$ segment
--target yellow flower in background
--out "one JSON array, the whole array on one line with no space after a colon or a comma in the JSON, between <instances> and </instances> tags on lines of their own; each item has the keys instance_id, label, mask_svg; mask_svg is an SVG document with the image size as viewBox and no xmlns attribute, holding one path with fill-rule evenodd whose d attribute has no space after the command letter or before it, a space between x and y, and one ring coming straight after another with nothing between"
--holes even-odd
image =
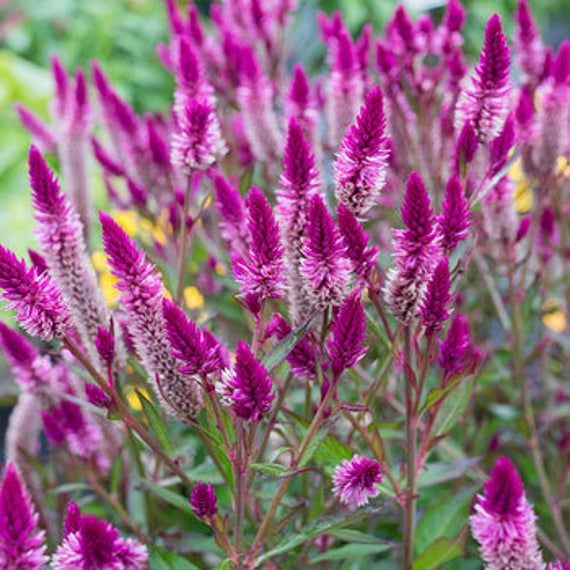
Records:
<instances>
[{"instance_id":1,"label":"yellow flower in background","mask_svg":"<svg viewBox=\"0 0 570 570\"><path fill-rule=\"evenodd\" d=\"M189 286L184 289L184 298L186 306L190 309L193 310L203 307L204 303L204 297L197 287Z\"/></svg>"},{"instance_id":2,"label":"yellow flower in background","mask_svg":"<svg viewBox=\"0 0 570 570\"><path fill-rule=\"evenodd\" d=\"M543 317L542 315L542 321L545 326L552 331L558 333L562 332L566 329L567 323L566 313L563 309L561 301L556 299L547 299L542 306Z\"/></svg>"},{"instance_id":3,"label":"yellow flower in background","mask_svg":"<svg viewBox=\"0 0 570 570\"><path fill-rule=\"evenodd\" d=\"M566 157L560 156L557 160L556 165L556 169L555 171L557 176L564 178L570 178L570 166Z\"/></svg>"},{"instance_id":4,"label":"yellow flower in background","mask_svg":"<svg viewBox=\"0 0 570 570\"><path fill-rule=\"evenodd\" d=\"M125 389L125 393L128 404L130 408L136 411L140 411L142 408L142 404L137 389L143 396L149 400L151 400L150 394L147 389L143 387L127 386Z\"/></svg>"},{"instance_id":5,"label":"yellow flower in background","mask_svg":"<svg viewBox=\"0 0 570 570\"><path fill-rule=\"evenodd\" d=\"M224 264L217 262L215 266L215 271L218 276L224 276L227 274L227 270Z\"/></svg>"},{"instance_id":6,"label":"yellow flower in background","mask_svg":"<svg viewBox=\"0 0 570 570\"><path fill-rule=\"evenodd\" d=\"M120 294L116 287L117 280L115 276L108 271L100 275L99 284L105 300L110 307L113 307L117 305Z\"/></svg>"},{"instance_id":7,"label":"yellow flower in background","mask_svg":"<svg viewBox=\"0 0 570 570\"><path fill-rule=\"evenodd\" d=\"M526 213L530 211L533 205L533 196L531 184L527 178L522 167L522 161L519 157L513 164L509 170L508 173L509 178L514 182L515 186L514 194L515 204L518 213Z\"/></svg>"},{"instance_id":8,"label":"yellow flower in background","mask_svg":"<svg viewBox=\"0 0 570 570\"><path fill-rule=\"evenodd\" d=\"M103 272L109 270L106 255L103 251L95 251L92 255L92 261L93 265L98 272Z\"/></svg>"},{"instance_id":9,"label":"yellow flower in background","mask_svg":"<svg viewBox=\"0 0 570 570\"><path fill-rule=\"evenodd\" d=\"M138 215L136 211L128 210L119 210L112 212L111 216L114 220L125 232L128 236L133 237L138 234Z\"/></svg>"}]
</instances>

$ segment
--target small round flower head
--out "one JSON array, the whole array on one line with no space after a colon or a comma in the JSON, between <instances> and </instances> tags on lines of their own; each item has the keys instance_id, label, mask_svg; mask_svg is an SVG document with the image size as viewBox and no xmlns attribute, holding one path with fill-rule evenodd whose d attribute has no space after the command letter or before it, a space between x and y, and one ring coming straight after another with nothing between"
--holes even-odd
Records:
<instances>
[{"instance_id":1,"label":"small round flower head","mask_svg":"<svg viewBox=\"0 0 570 570\"><path fill-rule=\"evenodd\" d=\"M199 482L192 490L189 501L196 516L202 518L214 516L218 511L217 506L217 499L215 491L212 485L203 482Z\"/></svg>"},{"instance_id":2,"label":"small round flower head","mask_svg":"<svg viewBox=\"0 0 570 570\"><path fill-rule=\"evenodd\" d=\"M480 543L480 552L488 570L539 570L544 566L536 535L536 516L526 497L522 482L514 466L507 457L499 457L491 473L490 479L485 483L482 495L478 495L474 513L469 520L473 536Z\"/></svg>"},{"instance_id":3,"label":"small round flower head","mask_svg":"<svg viewBox=\"0 0 570 570\"><path fill-rule=\"evenodd\" d=\"M343 460L341 464L337 467L333 476L333 492L340 501L351 509L355 509L362 506L366 505L370 499L378 495L379 491L376 485L382 481L383 467L379 462L359 455L355 455L349 460Z\"/></svg>"},{"instance_id":4,"label":"small round flower head","mask_svg":"<svg viewBox=\"0 0 570 570\"><path fill-rule=\"evenodd\" d=\"M72 502L68 509L68 514L65 522L63 540L52 558L51 564L54 570L76 570L80 569L99 570L142 570L147 567L147 548L134 539L122 539L117 529L110 523L94 516L81 514L76 504Z\"/></svg>"}]
</instances>

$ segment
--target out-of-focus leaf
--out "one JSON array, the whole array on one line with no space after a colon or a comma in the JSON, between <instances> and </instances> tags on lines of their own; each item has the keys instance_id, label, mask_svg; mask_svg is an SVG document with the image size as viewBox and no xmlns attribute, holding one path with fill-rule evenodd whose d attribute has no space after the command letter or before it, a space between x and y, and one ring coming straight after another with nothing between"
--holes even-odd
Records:
<instances>
[{"instance_id":1,"label":"out-of-focus leaf","mask_svg":"<svg viewBox=\"0 0 570 570\"><path fill-rule=\"evenodd\" d=\"M472 379L467 379L460 384L454 391L449 394L442 405L439 413L436 419L434 427L434 435L440 435L449 431L453 426L466 407L473 391L474 383Z\"/></svg>"},{"instance_id":2,"label":"out-of-focus leaf","mask_svg":"<svg viewBox=\"0 0 570 570\"><path fill-rule=\"evenodd\" d=\"M290 469L284 465L272 463L253 463L251 466L252 469L261 473L274 477L282 477L291 473Z\"/></svg>"},{"instance_id":3,"label":"out-of-focus leaf","mask_svg":"<svg viewBox=\"0 0 570 570\"><path fill-rule=\"evenodd\" d=\"M387 544L363 544L355 543L353 544L348 544L335 549L331 549L310 559L309 564L315 564L323 561L332 560L342 560L350 558L366 556L383 552L390 550L391 545Z\"/></svg>"},{"instance_id":4,"label":"out-of-focus leaf","mask_svg":"<svg viewBox=\"0 0 570 570\"><path fill-rule=\"evenodd\" d=\"M343 541L352 543L371 544L378 545L379 541L378 536L366 534L360 531L349 529L338 529L330 532L331 535L338 539Z\"/></svg>"},{"instance_id":5,"label":"out-of-focus leaf","mask_svg":"<svg viewBox=\"0 0 570 570\"><path fill-rule=\"evenodd\" d=\"M428 487L448 481L456 479L464 475L468 470L479 462L479 458L467 458L451 462L435 463L427 464L420 474L418 482L420 487Z\"/></svg>"},{"instance_id":6,"label":"out-of-focus leaf","mask_svg":"<svg viewBox=\"0 0 570 570\"><path fill-rule=\"evenodd\" d=\"M433 542L417 560L413 563L413 570L434 570L440 567L444 563L454 559L462 554L461 537L450 538L448 537L442 537Z\"/></svg>"},{"instance_id":7,"label":"out-of-focus leaf","mask_svg":"<svg viewBox=\"0 0 570 570\"><path fill-rule=\"evenodd\" d=\"M175 553L169 550L153 546L149 546L149 566L151 570L199 570L199 567Z\"/></svg>"}]
</instances>

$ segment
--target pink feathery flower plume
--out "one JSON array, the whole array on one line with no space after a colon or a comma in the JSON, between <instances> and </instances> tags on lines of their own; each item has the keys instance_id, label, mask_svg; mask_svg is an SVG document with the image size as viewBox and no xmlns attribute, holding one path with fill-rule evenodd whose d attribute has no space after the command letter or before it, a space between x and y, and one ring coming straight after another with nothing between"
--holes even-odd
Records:
<instances>
[{"instance_id":1,"label":"pink feathery flower plume","mask_svg":"<svg viewBox=\"0 0 570 570\"><path fill-rule=\"evenodd\" d=\"M513 114L509 114L506 119L502 129L498 135L489 143L490 161L491 175L494 175L500 171L506 164L511 150L516 141L515 122Z\"/></svg>"},{"instance_id":2,"label":"pink feathery flower plume","mask_svg":"<svg viewBox=\"0 0 570 570\"><path fill-rule=\"evenodd\" d=\"M463 315L459 313L455 315L447 332L446 338L440 344L440 353L438 361L444 372L444 377L443 384L445 385L453 376L470 373L476 369L481 359L482 355L475 345L472 340L467 318Z\"/></svg>"},{"instance_id":3,"label":"pink feathery flower plume","mask_svg":"<svg viewBox=\"0 0 570 570\"><path fill-rule=\"evenodd\" d=\"M204 482L199 482L192 490L189 501L193 509L194 514L201 518L211 518L218 512L217 505L217 497L213 486Z\"/></svg>"},{"instance_id":4,"label":"pink feathery flower plume","mask_svg":"<svg viewBox=\"0 0 570 570\"><path fill-rule=\"evenodd\" d=\"M537 569L543 568L544 564L537 540L536 516L526 497L521 479L514 466L507 457L500 457L496 462L490 476L483 488L483 494L477 496L474 513L470 518L470 525L473 536L480 545L480 552L488 570L503 570L507 568L514 570Z\"/></svg>"},{"instance_id":5,"label":"pink feathery flower plume","mask_svg":"<svg viewBox=\"0 0 570 570\"><path fill-rule=\"evenodd\" d=\"M38 275L36 268L28 268L24 260L18 259L12 251L0 245L0 287L3 291L2 296L9 302L8 308L16 310L16 318L20 324L30 335L39 337L46 341L63 336L70 325L70 314L59 289L46 273Z\"/></svg>"},{"instance_id":6,"label":"pink feathery flower plume","mask_svg":"<svg viewBox=\"0 0 570 570\"><path fill-rule=\"evenodd\" d=\"M240 82L237 92L237 98L243 121L246 135L256 159L263 162L275 161L282 146L278 122L273 106L274 95L271 83L264 73L255 53L250 45L244 45L240 51L241 56L240 67Z\"/></svg>"},{"instance_id":7,"label":"pink feathery flower plume","mask_svg":"<svg viewBox=\"0 0 570 570\"><path fill-rule=\"evenodd\" d=\"M479 142L485 144L494 138L499 134L509 110L509 97L510 85L509 80L510 58L507 40L503 32L500 17L495 13L486 24L484 43L478 64L471 77L471 85L462 92L456 111L456 119L457 127L461 128L467 122L471 123L476 133Z\"/></svg>"},{"instance_id":8,"label":"pink feathery flower plume","mask_svg":"<svg viewBox=\"0 0 570 570\"><path fill-rule=\"evenodd\" d=\"M321 196L316 194L310 199L305 241L303 248L304 259L302 260L301 273L304 278L309 299L313 308L320 311L326 310L330 307L340 305L346 296L350 278L351 264L347 256L346 245L331 216Z\"/></svg>"},{"instance_id":9,"label":"pink feathery flower plume","mask_svg":"<svg viewBox=\"0 0 570 570\"><path fill-rule=\"evenodd\" d=\"M419 174L413 172L408 179L401 214L406 229L393 231L395 241L394 254L396 267L389 270L387 284L384 290L386 302L393 315L403 324L408 324L416 315L418 307L423 298L427 284L436 265L441 252L436 224L428 193Z\"/></svg>"},{"instance_id":10,"label":"pink feathery flower plume","mask_svg":"<svg viewBox=\"0 0 570 570\"><path fill-rule=\"evenodd\" d=\"M222 366L220 355L220 342L207 330L198 328L173 302L165 299L163 303L163 310L167 335L173 350L172 354L183 363L180 369L182 373L194 376L207 375L220 370Z\"/></svg>"},{"instance_id":11,"label":"pink feathery flower plume","mask_svg":"<svg viewBox=\"0 0 570 570\"><path fill-rule=\"evenodd\" d=\"M279 185L277 190L278 216L285 249L287 276L287 290L290 312L294 323L298 324L307 315L308 305L301 269L303 257L303 242L305 238L308 211L310 199L317 191L320 185L319 175L315 165L315 158L308 140L300 123L295 119L291 119L289 123L286 143L284 151L283 171L279 180Z\"/></svg>"},{"instance_id":12,"label":"pink feathery flower plume","mask_svg":"<svg viewBox=\"0 0 570 570\"><path fill-rule=\"evenodd\" d=\"M229 243L231 250L241 253L245 253L248 249L248 242L249 238L247 224L246 208L238 189L233 186L221 175L217 174L214 179L214 186L216 201L221 217L220 223L222 235Z\"/></svg>"},{"instance_id":13,"label":"pink feathery flower plume","mask_svg":"<svg viewBox=\"0 0 570 570\"><path fill-rule=\"evenodd\" d=\"M515 51L519 66L529 83L536 85L540 82L544 72L544 67L546 52L541 37L540 32L535 24L531 10L527 0L519 0L515 15L516 30L515 37Z\"/></svg>"},{"instance_id":14,"label":"pink feathery flower plume","mask_svg":"<svg viewBox=\"0 0 570 570\"><path fill-rule=\"evenodd\" d=\"M85 515L81 513L78 506L72 502L68 507L63 539L52 558L51 565L54 570L76 570L80 568L85 568L91 570L105 570L118 569L141 570L147 567L147 552L146 547L134 539L125 539L121 538L117 529L110 523L89 514Z\"/></svg>"},{"instance_id":15,"label":"pink feathery flower plume","mask_svg":"<svg viewBox=\"0 0 570 570\"><path fill-rule=\"evenodd\" d=\"M246 202L248 212L247 223L249 235L249 252L246 260L235 252L231 258L234 276L240 287L243 296L253 295L260 300L281 297L284 291L285 280L283 260L284 249L280 241L279 228L270 205L260 188L252 187Z\"/></svg>"},{"instance_id":16,"label":"pink feathery flower plume","mask_svg":"<svg viewBox=\"0 0 570 570\"><path fill-rule=\"evenodd\" d=\"M376 486L383 480L383 465L372 459L359 455L355 455L349 460L344 460L336 469L333 476L333 493L343 504L354 510L367 504L369 500L379 494L379 490Z\"/></svg>"},{"instance_id":17,"label":"pink feathery flower plume","mask_svg":"<svg viewBox=\"0 0 570 570\"><path fill-rule=\"evenodd\" d=\"M169 412L182 420L195 417L201 408L202 398L200 388L194 380L180 372L178 363L171 353L171 347L166 334L162 309L163 285L161 278L154 266L147 260L145 254L139 250L134 242L108 214L101 212L100 217L103 230L103 244L112 271L118 280L117 288L121 291L120 301L127 316L129 333L159 397Z\"/></svg>"},{"instance_id":18,"label":"pink feathery flower plume","mask_svg":"<svg viewBox=\"0 0 570 570\"><path fill-rule=\"evenodd\" d=\"M460 132L456 142L454 157L455 174L463 176L468 164L473 161L478 147L477 135L473 127L470 122L466 122Z\"/></svg>"},{"instance_id":19,"label":"pink feathery flower plume","mask_svg":"<svg viewBox=\"0 0 570 570\"><path fill-rule=\"evenodd\" d=\"M41 358L35 347L33 347L25 337L0 321L0 345L7 359L16 380L21 389L25 391L33 391L43 384L47 384L45 371L49 369L49 365L46 360L42 360L40 365Z\"/></svg>"},{"instance_id":20,"label":"pink feathery flower plume","mask_svg":"<svg viewBox=\"0 0 570 570\"><path fill-rule=\"evenodd\" d=\"M327 118L329 143L332 149L336 150L339 146L349 125L353 122L362 103L364 87L362 76L359 71L356 53L352 40L347 32L343 30L334 41L329 44L331 67L328 84L328 94L326 110Z\"/></svg>"},{"instance_id":21,"label":"pink feathery flower plume","mask_svg":"<svg viewBox=\"0 0 570 570\"><path fill-rule=\"evenodd\" d=\"M365 340L366 336L366 319L360 296L360 291L356 291L344 301L332 323L331 333L328 339L326 347L334 377L338 378L344 370L350 368L360 361L366 352Z\"/></svg>"},{"instance_id":22,"label":"pink feathery flower plume","mask_svg":"<svg viewBox=\"0 0 570 570\"><path fill-rule=\"evenodd\" d=\"M348 129L342 141L334 166L336 186L335 192L339 202L345 205L354 213L357 218L363 218L368 211L377 203L380 193L385 184L388 155L383 97L381 88L377 85L368 93L355 121Z\"/></svg>"},{"instance_id":23,"label":"pink feathery flower plume","mask_svg":"<svg viewBox=\"0 0 570 570\"><path fill-rule=\"evenodd\" d=\"M296 344L286 357L286 361L290 364L291 368L296 375L309 379L315 379L317 374L317 369L314 350L307 338L301 338ZM266 333L267 337L275 336L278 340L282 340L293 331L291 326L280 314L276 313L272 317L267 326Z\"/></svg>"},{"instance_id":24,"label":"pink feathery flower plume","mask_svg":"<svg viewBox=\"0 0 570 570\"><path fill-rule=\"evenodd\" d=\"M491 191L485 197L482 202L483 222L483 226L490 243L494 244L491 251L499 257L511 257L515 254L514 249L518 228L518 218L515 206L513 181L506 176L501 178Z\"/></svg>"},{"instance_id":25,"label":"pink feathery flower plume","mask_svg":"<svg viewBox=\"0 0 570 570\"><path fill-rule=\"evenodd\" d=\"M72 322L79 334L88 354L94 362L101 363L94 345L98 329L109 324L110 314L98 284L93 267L88 257L80 217L67 197L61 190L57 180L48 167L40 152L32 146L29 153L29 176L36 219L38 223L37 234L49 267L50 275L63 293L71 312Z\"/></svg>"},{"instance_id":26,"label":"pink feathery flower plume","mask_svg":"<svg viewBox=\"0 0 570 570\"><path fill-rule=\"evenodd\" d=\"M15 109L18 114L21 124L32 136L33 142L44 152L50 153L56 151L57 139L55 134L45 122L32 112L22 105L16 103Z\"/></svg>"},{"instance_id":27,"label":"pink feathery flower plume","mask_svg":"<svg viewBox=\"0 0 570 570\"><path fill-rule=\"evenodd\" d=\"M374 268L378 250L376 246L368 246L369 240L369 236L349 208L339 202L337 209L337 219L339 230L345 242L347 256L352 262L355 273L362 283L366 281L371 272Z\"/></svg>"},{"instance_id":28,"label":"pink feathery flower plume","mask_svg":"<svg viewBox=\"0 0 570 570\"><path fill-rule=\"evenodd\" d=\"M459 178L454 175L448 181L442 206L442 210L437 219L438 227L441 238L441 245L444 251L448 254L456 248L459 242L467 237L469 228L471 223L469 204L465 195L464 190Z\"/></svg>"},{"instance_id":29,"label":"pink feathery flower plume","mask_svg":"<svg viewBox=\"0 0 570 570\"><path fill-rule=\"evenodd\" d=\"M235 362L232 369L226 369L222 375L222 381L217 385L217 389L223 401L232 409L236 416L246 421L259 421L270 410L272 402L275 396L272 390L273 381L263 364L256 359L250 348L245 342L240 340L237 345Z\"/></svg>"},{"instance_id":30,"label":"pink feathery flower plume","mask_svg":"<svg viewBox=\"0 0 570 570\"><path fill-rule=\"evenodd\" d=\"M45 532L38 527L39 518L30 496L21 478L13 464L9 463L6 467L0 485L0 567L8 569L39 570L46 567L48 559L46 555Z\"/></svg>"},{"instance_id":31,"label":"pink feathery flower plume","mask_svg":"<svg viewBox=\"0 0 570 570\"><path fill-rule=\"evenodd\" d=\"M553 563L549 563L546 568L546 570L570 570L570 563L566 563L563 561L557 561Z\"/></svg>"},{"instance_id":32,"label":"pink feathery flower plume","mask_svg":"<svg viewBox=\"0 0 570 570\"><path fill-rule=\"evenodd\" d=\"M449 265L447 258L442 258L432 274L432 277L427 286L425 295L421 305L420 311L425 331L426 337L430 338L436 335L440 332L451 313L450 306L451 301Z\"/></svg>"}]
</instances>

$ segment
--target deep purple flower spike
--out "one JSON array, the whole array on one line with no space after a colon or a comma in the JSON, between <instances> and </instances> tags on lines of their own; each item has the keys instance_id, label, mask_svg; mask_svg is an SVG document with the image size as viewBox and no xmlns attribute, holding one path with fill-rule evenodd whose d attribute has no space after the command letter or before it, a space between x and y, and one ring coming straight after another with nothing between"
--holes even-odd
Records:
<instances>
[{"instance_id":1,"label":"deep purple flower spike","mask_svg":"<svg viewBox=\"0 0 570 570\"><path fill-rule=\"evenodd\" d=\"M306 286L310 301L313 307L321 311L333 306L339 306L346 296L350 277L351 263L347 256L346 245L331 216L321 196L316 193L310 200L306 233L306 237L303 249L304 258L302 262L301 272L305 280Z\"/></svg>"},{"instance_id":2,"label":"deep purple flower spike","mask_svg":"<svg viewBox=\"0 0 570 570\"><path fill-rule=\"evenodd\" d=\"M343 460L341 464L337 467L333 476L333 491L336 497L345 505L354 510L367 504L369 500L379 494L379 489L375 486L382 481L383 467L379 462L359 455L355 455L349 460Z\"/></svg>"},{"instance_id":3,"label":"deep purple flower spike","mask_svg":"<svg viewBox=\"0 0 570 570\"><path fill-rule=\"evenodd\" d=\"M248 233L245 206L238 189L233 186L221 175L217 174L214 179L214 186L216 201L221 217L220 223L222 235L229 243L232 250L241 253L246 253L249 238Z\"/></svg>"},{"instance_id":4,"label":"deep purple flower spike","mask_svg":"<svg viewBox=\"0 0 570 570\"><path fill-rule=\"evenodd\" d=\"M536 26L530 7L527 0L519 0L515 15L516 28L515 41L516 53L520 69L524 74L527 81L534 85L538 83L543 75L546 52L541 37L540 32Z\"/></svg>"},{"instance_id":5,"label":"deep purple flower spike","mask_svg":"<svg viewBox=\"0 0 570 570\"><path fill-rule=\"evenodd\" d=\"M39 518L28 492L21 478L13 464L7 464L0 485L0 567L10 569L40 570L46 566L48 559L46 555L45 532L37 527Z\"/></svg>"},{"instance_id":6,"label":"deep purple flower spike","mask_svg":"<svg viewBox=\"0 0 570 570\"><path fill-rule=\"evenodd\" d=\"M366 319L360 296L360 291L356 291L347 298L341 306L332 324L331 334L327 342L327 350L331 363L333 375L338 378L343 371L355 365L366 353L365 341L366 337Z\"/></svg>"},{"instance_id":7,"label":"deep purple flower spike","mask_svg":"<svg viewBox=\"0 0 570 570\"><path fill-rule=\"evenodd\" d=\"M455 174L463 174L466 167L474 158L478 146L477 135L473 127L470 122L466 122L458 136L455 149Z\"/></svg>"},{"instance_id":8,"label":"deep purple flower spike","mask_svg":"<svg viewBox=\"0 0 570 570\"><path fill-rule=\"evenodd\" d=\"M54 152L56 148L57 140L56 136L45 122L23 106L16 103L15 108L23 127L32 135L33 142L44 152Z\"/></svg>"},{"instance_id":9,"label":"deep purple flower spike","mask_svg":"<svg viewBox=\"0 0 570 570\"><path fill-rule=\"evenodd\" d=\"M39 337L46 341L63 336L70 324L70 314L59 289L46 273L38 275L35 268L28 268L23 260L17 258L15 254L0 244L0 287L3 291L2 296L9 302L8 307L16 310L16 318L20 324L30 335Z\"/></svg>"},{"instance_id":10,"label":"deep purple flower spike","mask_svg":"<svg viewBox=\"0 0 570 570\"><path fill-rule=\"evenodd\" d=\"M226 369L223 374L222 379L217 388L223 401L232 408L236 416L246 421L259 421L270 410L272 402L275 396L272 390L273 381L262 363L256 359L248 345L240 340L237 345L235 363L232 370Z\"/></svg>"},{"instance_id":11,"label":"deep purple flower spike","mask_svg":"<svg viewBox=\"0 0 570 570\"><path fill-rule=\"evenodd\" d=\"M508 568L519 570L543 568L544 564L536 536L536 515L527 500L521 479L514 466L508 458L500 457L496 462L489 479L484 486L482 495L478 495L474 513L470 519L472 534L479 543L481 556L489 570L501 570Z\"/></svg>"},{"instance_id":12,"label":"deep purple flower spike","mask_svg":"<svg viewBox=\"0 0 570 570\"><path fill-rule=\"evenodd\" d=\"M173 349L173 355L183 363L180 369L182 373L195 376L207 375L217 371L222 367L220 356L220 344L210 332L199 328L172 302L165 299L163 303L163 308L166 330L170 343Z\"/></svg>"},{"instance_id":13,"label":"deep purple flower spike","mask_svg":"<svg viewBox=\"0 0 570 570\"><path fill-rule=\"evenodd\" d=\"M377 202L381 191L385 183L388 157L383 97L381 88L377 85L368 93L355 121L349 128L342 141L334 167L335 171L337 199L351 210L357 218L362 218Z\"/></svg>"},{"instance_id":14,"label":"deep purple flower spike","mask_svg":"<svg viewBox=\"0 0 570 570\"><path fill-rule=\"evenodd\" d=\"M147 260L145 254L139 250L134 242L108 214L101 212L100 217L103 230L103 244L112 271L118 280L117 286L121 293L121 301L128 317L128 329L137 351L155 386L156 392L163 404L170 413L183 420L195 417L201 407L202 399L200 388L195 381L179 372L177 362L171 353L171 347L164 329L164 321L162 309L163 287L162 281L154 266Z\"/></svg>"},{"instance_id":15,"label":"deep purple flower spike","mask_svg":"<svg viewBox=\"0 0 570 570\"><path fill-rule=\"evenodd\" d=\"M95 345L98 353L103 362L108 366L112 365L115 357L116 347L116 342L115 335L105 327L99 327L95 341Z\"/></svg>"},{"instance_id":16,"label":"deep purple flower spike","mask_svg":"<svg viewBox=\"0 0 570 570\"><path fill-rule=\"evenodd\" d=\"M450 277L448 259L442 258L434 271L431 279L427 286L426 293L422 303L421 310L422 321L424 325L426 337L430 338L436 335L440 332L451 313L450 306L451 299L450 290Z\"/></svg>"},{"instance_id":17,"label":"deep purple flower spike","mask_svg":"<svg viewBox=\"0 0 570 570\"><path fill-rule=\"evenodd\" d=\"M217 497L214 488L209 484L200 481L192 490L189 501L197 517L204 518L211 518L218 512L217 505Z\"/></svg>"},{"instance_id":18,"label":"deep purple flower spike","mask_svg":"<svg viewBox=\"0 0 570 570\"><path fill-rule=\"evenodd\" d=\"M456 314L452 321L447 333L446 337L440 344L440 353L438 361L444 372L444 385L453 375L472 373L477 367L481 359L481 354L472 341L468 320L464 315Z\"/></svg>"},{"instance_id":19,"label":"deep purple flower spike","mask_svg":"<svg viewBox=\"0 0 570 570\"><path fill-rule=\"evenodd\" d=\"M462 184L457 176L452 176L449 180L447 184L441 213L438 217L438 222L439 232L441 236L441 245L444 250L448 254L456 248L459 242L467 237L470 224L470 211L469 206Z\"/></svg>"},{"instance_id":20,"label":"deep purple flower spike","mask_svg":"<svg viewBox=\"0 0 570 570\"><path fill-rule=\"evenodd\" d=\"M496 174L507 162L510 150L515 143L516 137L514 116L509 114L498 136L493 139L489 145L490 155L490 161L492 170L492 174Z\"/></svg>"},{"instance_id":21,"label":"deep purple flower spike","mask_svg":"<svg viewBox=\"0 0 570 570\"><path fill-rule=\"evenodd\" d=\"M456 124L460 129L467 122L471 123L477 135L479 142L486 144L499 134L509 110L509 94L510 88L509 79L510 57L506 38L503 32L500 17L495 13L487 23L485 31L485 38L479 62L474 71L471 80L471 85L464 90L458 103L456 115Z\"/></svg>"},{"instance_id":22,"label":"deep purple flower spike","mask_svg":"<svg viewBox=\"0 0 570 570\"><path fill-rule=\"evenodd\" d=\"M81 514L75 504L71 502L68 512L63 540L52 558L51 564L54 570L76 570L82 568L93 570L108 570L113 569L144 570L147 566L147 551L145 546L133 539L125 539L121 538L117 529L110 523L94 516Z\"/></svg>"},{"instance_id":23,"label":"deep purple flower spike","mask_svg":"<svg viewBox=\"0 0 570 570\"><path fill-rule=\"evenodd\" d=\"M251 189L247 201L248 214L247 221L250 248L246 260L238 254L232 255L232 263L235 280L239 283L242 296L255 295L260 299L279 298L283 295L285 282L283 259L284 249L280 241L279 228L275 219L272 208L261 190L255 187Z\"/></svg>"}]
</instances>

